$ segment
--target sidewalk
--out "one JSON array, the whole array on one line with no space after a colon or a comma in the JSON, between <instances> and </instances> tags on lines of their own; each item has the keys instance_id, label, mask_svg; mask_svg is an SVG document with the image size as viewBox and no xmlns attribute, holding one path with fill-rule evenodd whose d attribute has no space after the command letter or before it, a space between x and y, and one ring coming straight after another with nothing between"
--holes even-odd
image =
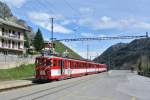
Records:
<instances>
[{"instance_id":1,"label":"sidewalk","mask_svg":"<svg viewBox=\"0 0 150 100\"><path fill-rule=\"evenodd\" d=\"M6 90L15 88L28 86L31 85L35 84L33 82L32 84L32 80L13 80L11 81L4 81L0 82L0 91L5 90Z\"/></svg>"}]
</instances>

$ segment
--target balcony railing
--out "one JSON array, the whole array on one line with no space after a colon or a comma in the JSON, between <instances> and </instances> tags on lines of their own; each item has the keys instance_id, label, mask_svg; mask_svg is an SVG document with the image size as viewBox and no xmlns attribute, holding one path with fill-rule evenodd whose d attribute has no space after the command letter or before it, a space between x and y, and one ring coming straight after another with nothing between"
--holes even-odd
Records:
<instances>
[{"instance_id":1,"label":"balcony railing","mask_svg":"<svg viewBox=\"0 0 150 100\"><path fill-rule=\"evenodd\" d=\"M10 47L5 44L2 44L2 48L1 46L0 48L4 49L17 50L23 50L23 48L16 46L14 46Z\"/></svg>"},{"instance_id":2,"label":"balcony railing","mask_svg":"<svg viewBox=\"0 0 150 100\"><path fill-rule=\"evenodd\" d=\"M2 33L2 35L0 37L4 37L10 39L14 39L23 41L23 40L20 35L18 35L10 33Z\"/></svg>"},{"instance_id":3,"label":"balcony railing","mask_svg":"<svg viewBox=\"0 0 150 100\"><path fill-rule=\"evenodd\" d=\"M3 32L2 35L3 36L15 38L20 39L20 37L21 36L17 35L17 33L13 34L11 33L7 33Z\"/></svg>"}]
</instances>

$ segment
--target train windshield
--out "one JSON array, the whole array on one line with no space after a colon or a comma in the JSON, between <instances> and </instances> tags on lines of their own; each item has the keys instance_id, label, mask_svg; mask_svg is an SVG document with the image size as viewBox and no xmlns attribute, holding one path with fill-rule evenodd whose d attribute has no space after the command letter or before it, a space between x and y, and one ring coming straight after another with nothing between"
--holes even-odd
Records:
<instances>
[{"instance_id":1,"label":"train windshield","mask_svg":"<svg viewBox=\"0 0 150 100\"><path fill-rule=\"evenodd\" d=\"M35 62L36 66L51 66L51 60L49 59L41 58L37 58Z\"/></svg>"}]
</instances>

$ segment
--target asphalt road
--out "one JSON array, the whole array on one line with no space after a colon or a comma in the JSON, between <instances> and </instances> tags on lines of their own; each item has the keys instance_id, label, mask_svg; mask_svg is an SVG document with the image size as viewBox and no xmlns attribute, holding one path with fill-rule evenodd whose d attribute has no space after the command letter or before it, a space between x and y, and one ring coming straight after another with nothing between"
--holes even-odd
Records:
<instances>
[{"instance_id":1,"label":"asphalt road","mask_svg":"<svg viewBox=\"0 0 150 100\"><path fill-rule=\"evenodd\" d=\"M137 75L128 71L117 71L113 70L115 71L110 71L108 72L80 77L61 81L56 81L44 84L36 85L28 87L16 89L14 90L4 91L0 93L0 100L150 100L150 79L140 76Z\"/></svg>"}]
</instances>

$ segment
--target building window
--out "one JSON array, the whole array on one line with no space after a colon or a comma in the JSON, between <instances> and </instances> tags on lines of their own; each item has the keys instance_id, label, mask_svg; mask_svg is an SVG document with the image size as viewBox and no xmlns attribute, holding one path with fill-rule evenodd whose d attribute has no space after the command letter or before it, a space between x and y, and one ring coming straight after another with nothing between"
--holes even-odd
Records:
<instances>
[{"instance_id":1,"label":"building window","mask_svg":"<svg viewBox=\"0 0 150 100\"><path fill-rule=\"evenodd\" d=\"M13 35L15 35L15 31L12 31Z\"/></svg>"},{"instance_id":2,"label":"building window","mask_svg":"<svg viewBox=\"0 0 150 100\"><path fill-rule=\"evenodd\" d=\"M6 29L2 28L2 35L4 35L5 30Z\"/></svg>"},{"instance_id":3,"label":"building window","mask_svg":"<svg viewBox=\"0 0 150 100\"><path fill-rule=\"evenodd\" d=\"M4 47L4 39L2 39L2 47Z\"/></svg>"},{"instance_id":4,"label":"building window","mask_svg":"<svg viewBox=\"0 0 150 100\"><path fill-rule=\"evenodd\" d=\"M11 30L9 28L9 38L11 34Z\"/></svg>"},{"instance_id":5,"label":"building window","mask_svg":"<svg viewBox=\"0 0 150 100\"><path fill-rule=\"evenodd\" d=\"M12 47L13 49L15 44L13 40L12 42Z\"/></svg>"},{"instance_id":6,"label":"building window","mask_svg":"<svg viewBox=\"0 0 150 100\"><path fill-rule=\"evenodd\" d=\"M8 43L8 47L11 48L11 40L9 40Z\"/></svg>"},{"instance_id":7,"label":"building window","mask_svg":"<svg viewBox=\"0 0 150 100\"><path fill-rule=\"evenodd\" d=\"M20 32L18 32L18 37L20 40Z\"/></svg>"},{"instance_id":8,"label":"building window","mask_svg":"<svg viewBox=\"0 0 150 100\"><path fill-rule=\"evenodd\" d=\"M11 30L9 28L9 33L11 33Z\"/></svg>"},{"instance_id":9,"label":"building window","mask_svg":"<svg viewBox=\"0 0 150 100\"><path fill-rule=\"evenodd\" d=\"M5 47L7 47L7 45L8 41L6 39L5 41Z\"/></svg>"},{"instance_id":10,"label":"building window","mask_svg":"<svg viewBox=\"0 0 150 100\"><path fill-rule=\"evenodd\" d=\"M18 49L20 49L20 42L18 42Z\"/></svg>"}]
</instances>

